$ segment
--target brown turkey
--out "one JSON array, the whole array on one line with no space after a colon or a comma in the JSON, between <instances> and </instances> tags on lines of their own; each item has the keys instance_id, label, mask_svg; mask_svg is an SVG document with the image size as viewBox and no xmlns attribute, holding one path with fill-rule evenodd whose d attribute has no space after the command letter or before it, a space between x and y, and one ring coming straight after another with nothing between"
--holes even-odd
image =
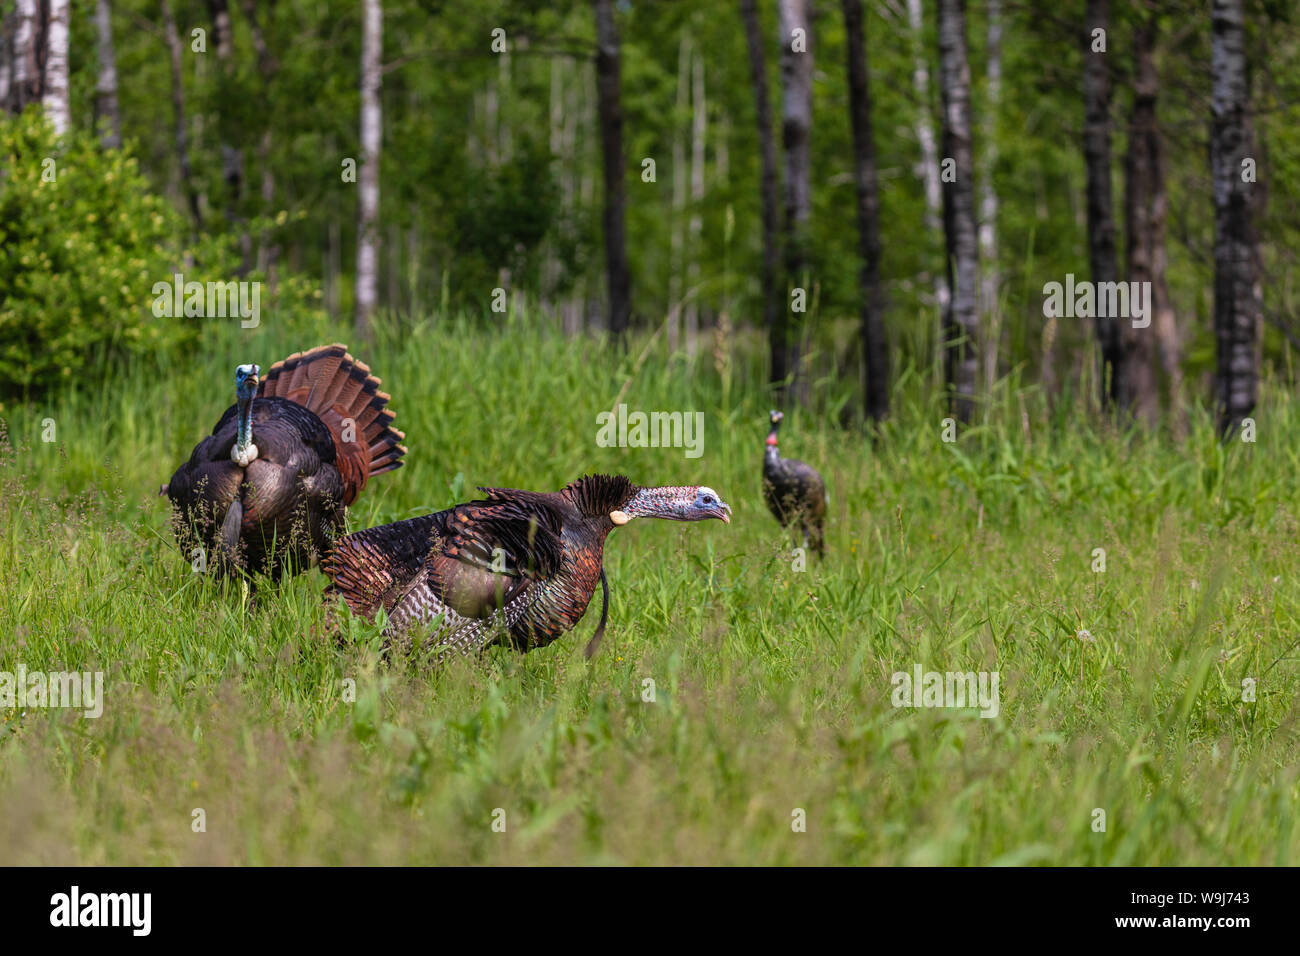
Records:
<instances>
[{"instance_id":1,"label":"brown turkey","mask_svg":"<svg viewBox=\"0 0 1300 956\"><path fill-rule=\"evenodd\" d=\"M235 372L237 400L162 489L173 504L173 526L186 555L200 545L221 573L230 573L237 567L278 577L286 570L300 570L326 551L344 527L345 507L355 500L370 478L399 467L406 450L400 443L404 435L390 426L394 416L386 407L390 396L379 390L380 380L347 352L346 346L335 344L297 353L273 365L263 380L257 364L240 365Z\"/></svg>"},{"instance_id":2,"label":"brown turkey","mask_svg":"<svg viewBox=\"0 0 1300 956\"><path fill-rule=\"evenodd\" d=\"M769 509L783 527L791 527L797 523L802 535L804 548L811 546L819 557L824 556L824 524L827 502L824 482L817 470L803 461L781 457L778 448L778 430L784 416L782 412L773 410L769 415L770 431L767 437L763 466L763 485L764 497Z\"/></svg>"},{"instance_id":3,"label":"brown turkey","mask_svg":"<svg viewBox=\"0 0 1300 956\"><path fill-rule=\"evenodd\" d=\"M689 522L714 518L730 523L730 508L710 487L690 486L639 488L624 476L591 475L572 482L559 492L547 493L480 487L487 497L439 512L357 532L340 539L322 565L332 582L326 593L341 595L354 613L372 619L382 608L387 614L387 633L418 644L438 661L452 654L474 654L493 643L504 643L523 652L552 643L582 620L598 580L605 589L606 608L586 652L590 658L603 636L608 598L603 568L604 539L612 529L642 516Z\"/></svg>"}]
</instances>

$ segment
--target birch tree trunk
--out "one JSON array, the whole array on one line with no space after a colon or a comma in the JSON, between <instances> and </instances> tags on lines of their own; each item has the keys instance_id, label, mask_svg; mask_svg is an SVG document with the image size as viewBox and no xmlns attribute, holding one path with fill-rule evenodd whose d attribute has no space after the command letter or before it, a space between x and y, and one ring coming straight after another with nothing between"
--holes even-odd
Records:
<instances>
[{"instance_id":1,"label":"birch tree trunk","mask_svg":"<svg viewBox=\"0 0 1300 956\"><path fill-rule=\"evenodd\" d=\"M382 55L382 0L363 0L361 73L360 140L361 150L359 176L355 313L355 324L358 335L363 341L369 338L373 313L377 302L378 270L378 247L379 173L382 120L380 99Z\"/></svg>"},{"instance_id":2,"label":"birch tree trunk","mask_svg":"<svg viewBox=\"0 0 1300 956\"><path fill-rule=\"evenodd\" d=\"M778 386L785 379L785 357L782 341L785 306L782 300L784 293L780 279L779 226L779 193L776 150L761 27L755 0L741 0L740 6L750 61L751 84L754 90L760 166L760 197L762 240L762 264L760 280L764 325L769 341L769 380Z\"/></svg>"},{"instance_id":3,"label":"birch tree trunk","mask_svg":"<svg viewBox=\"0 0 1300 956\"><path fill-rule=\"evenodd\" d=\"M809 0L778 0L779 30L782 53L783 120L783 142L786 166L784 207L785 225L785 267L788 289L803 288L805 307L810 293L807 287L807 230L811 214L810 151L813 61ZM788 303L780 311L783 321L778 324L779 365L774 362L772 380L783 383L789 377L789 393L798 404L806 404L807 392L801 365L803 323L800 319L806 312L794 312Z\"/></svg>"},{"instance_id":4,"label":"birch tree trunk","mask_svg":"<svg viewBox=\"0 0 1300 956\"><path fill-rule=\"evenodd\" d=\"M596 68L599 117L601 132L605 194L604 207L604 231L609 303L608 330L621 341L628 326L630 317L630 275L626 256L625 223L626 201L622 134L623 122L620 87L620 51L612 0L593 0L596 21L597 43Z\"/></svg>"},{"instance_id":5,"label":"birch tree trunk","mask_svg":"<svg viewBox=\"0 0 1300 956\"><path fill-rule=\"evenodd\" d=\"M1109 31L1109 0L1088 0L1082 37L1084 64L1083 88L1085 121L1083 149L1086 173L1087 219L1090 273L1094 286L1118 280L1118 272L1111 178L1110 107L1110 81L1105 52L1095 49L1099 41L1094 31ZM1101 355L1099 374L1102 407L1128 409L1129 401L1123 357L1123 348L1117 319L1098 316L1094 322Z\"/></svg>"},{"instance_id":6,"label":"birch tree trunk","mask_svg":"<svg viewBox=\"0 0 1300 956\"><path fill-rule=\"evenodd\" d=\"M1258 335L1261 301L1257 239L1252 219L1252 183L1246 181L1243 159L1254 158L1242 0L1214 0L1212 10L1211 82L1212 98L1211 161L1215 218L1215 277L1214 318L1217 352L1215 396L1221 433L1233 436L1245 418L1250 416L1256 403L1258 383Z\"/></svg>"},{"instance_id":7,"label":"birch tree trunk","mask_svg":"<svg viewBox=\"0 0 1300 956\"><path fill-rule=\"evenodd\" d=\"M871 105L861 0L841 0L845 24L851 124L854 149L854 170L857 202L860 266L859 281L862 300L860 308L860 336L863 359L864 412L875 422L884 418L888 411L888 351L883 322L879 269L881 250L879 231L879 208L873 136L871 126Z\"/></svg>"},{"instance_id":8,"label":"birch tree trunk","mask_svg":"<svg viewBox=\"0 0 1300 956\"><path fill-rule=\"evenodd\" d=\"M984 174L982 178L978 238L982 270L980 291L981 311L987 324L984 360L985 386L990 395L996 382L1002 323L999 295L998 247L996 226L998 199L994 183L994 171L998 160L997 121L1001 92L1002 56L1001 51L1002 31L1001 0L987 0L986 87L984 134Z\"/></svg>"},{"instance_id":9,"label":"birch tree trunk","mask_svg":"<svg viewBox=\"0 0 1300 956\"><path fill-rule=\"evenodd\" d=\"M970 72L967 58L965 0L939 0L940 81L943 107L943 155L945 163L951 160L953 175L943 183L947 270L951 297L945 320L947 355L946 376L954 412L963 423L973 419L979 343L978 280L978 249L974 196L970 102Z\"/></svg>"},{"instance_id":10,"label":"birch tree trunk","mask_svg":"<svg viewBox=\"0 0 1300 956\"><path fill-rule=\"evenodd\" d=\"M13 20L8 11L0 14L0 110L8 110L13 81L13 49L12 40Z\"/></svg>"},{"instance_id":11,"label":"birch tree trunk","mask_svg":"<svg viewBox=\"0 0 1300 956\"><path fill-rule=\"evenodd\" d=\"M1158 422L1160 407L1156 368L1156 341L1160 324L1173 324L1163 270L1157 275L1157 259L1164 261L1164 218L1160 139L1156 116L1158 85L1155 63L1156 22L1154 16L1147 16L1134 32L1134 93L1125 166L1126 189L1125 206L1128 280L1132 283L1148 283L1151 290L1152 325L1138 329L1129 320L1119 320L1125 358L1126 385L1132 411L1150 426Z\"/></svg>"},{"instance_id":12,"label":"birch tree trunk","mask_svg":"<svg viewBox=\"0 0 1300 956\"><path fill-rule=\"evenodd\" d=\"M914 63L912 74L913 86L917 101L914 124L915 133L921 151L920 172L924 188L925 206L925 226L928 237L939 237L942 232L942 195L937 144L930 107L929 70L924 52L922 0L907 0L907 14L913 41ZM946 315L949 299L949 290L945 276L937 273L934 280L934 294L940 313Z\"/></svg>"},{"instance_id":13,"label":"birch tree trunk","mask_svg":"<svg viewBox=\"0 0 1300 956\"><path fill-rule=\"evenodd\" d=\"M62 136L68 130L70 123L69 84L69 0L46 0L48 15L45 34L46 44L42 97L43 107L56 135Z\"/></svg>"},{"instance_id":14,"label":"birch tree trunk","mask_svg":"<svg viewBox=\"0 0 1300 956\"><path fill-rule=\"evenodd\" d=\"M122 144L118 100L118 83L111 20L111 9L109 0L97 0L95 17L97 36L98 75L96 87L95 112L96 124L100 131L101 141L107 149L120 149Z\"/></svg>"}]
</instances>

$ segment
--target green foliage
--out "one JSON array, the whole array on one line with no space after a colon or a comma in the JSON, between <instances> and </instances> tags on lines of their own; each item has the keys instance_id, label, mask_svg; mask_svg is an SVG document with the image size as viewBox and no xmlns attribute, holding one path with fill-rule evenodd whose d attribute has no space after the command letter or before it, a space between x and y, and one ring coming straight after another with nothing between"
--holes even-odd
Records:
<instances>
[{"instance_id":1,"label":"green foliage","mask_svg":"<svg viewBox=\"0 0 1300 956\"><path fill-rule=\"evenodd\" d=\"M553 160L546 148L530 137L517 144L516 153L511 162L483 171L476 190L457 192L451 199L455 234L462 261L458 284L465 289L478 289L480 299L486 299L483 290L495 287L500 268L510 269L512 287L536 288L538 283L539 251L560 213L552 166Z\"/></svg>"},{"instance_id":2,"label":"green foliage","mask_svg":"<svg viewBox=\"0 0 1300 956\"><path fill-rule=\"evenodd\" d=\"M154 317L151 310L153 283L170 279L185 250L183 223L168 202L156 195L129 152L101 150L91 135L74 131L58 143L38 108L0 120L0 267L0 398L17 392L38 391L70 376L93 356L163 352L195 336L192 324Z\"/></svg>"},{"instance_id":3,"label":"green foliage","mask_svg":"<svg viewBox=\"0 0 1300 956\"><path fill-rule=\"evenodd\" d=\"M543 863L1293 865L1300 861L1296 720L1300 602L1293 581L1300 403L1272 384L1264 388L1257 443L1222 445L1207 414L1195 412L1187 441L1117 433L1065 401L1055 411L1015 378L1001 382L980 423L944 444L932 383L902 367L891 419L874 449L825 414L791 413L782 451L817 464L831 489L827 559L800 572L761 498L759 474L766 420L761 349L739 351L731 400L708 364L687 365L635 338L626 357L593 360L594 343L554 335L526 314L494 332L451 317L376 327L373 345L355 351L382 376L410 450L405 467L370 484L349 517L358 528L447 506L482 483L549 490L587 470L622 470L639 482L708 482L734 507L731 525L637 521L612 533L605 551L613 602L604 650L589 663L582 656L598 607L567 637L525 656L502 650L437 671L379 661L377 626L352 618L329 623L319 571L260 589L254 611L239 588L196 574L171 540L157 487L229 403L229 369L236 360L266 363L346 330L297 320L213 329L202 360L178 366L134 360L102 389L80 382L8 416L0 472L0 670L105 670L104 715L0 707L0 835L11 863L216 864ZM596 419L626 384L631 408L704 411L704 454L596 446ZM892 707L892 673L924 669L1000 672L1000 715ZM207 834L190 832L193 808L206 809ZM43 418L56 420L57 442L41 442ZM807 811L807 833L791 831L793 809ZM491 832L494 809L506 810L507 832ZM1258 680L1256 700L1242 701L1243 679ZM1107 812L1106 833L1091 830L1095 808ZM469 355L470 373L447 373Z\"/></svg>"},{"instance_id":4,"label":"green foliage","mask_svg":"<svg viewBox=\"0 0 1300 956\"><path fill-rule=\"evenodd\" d=\"M436 302L482 311L485 292L509 269L512 289L580 313L597 309L602 294L601 157L594 85L594 26L590 3L527 4L514 0L393 0L385 3L379 294L388 309L418 316ZM759 163L748 55L735 0L616 4L621 46L628 246L635 317L656 323L693 274L704 329L725 315L742 332L759 317ZM279 267L327 284L335 316L348 314L356 238L356 184L341 181L340 162L357 158L359 6L346 0L230 7L232 51L228 66L190 52L188 30L211 20L205 3L174 4L185 50L182 75L192 176L207 233L229 234L241 223L290 214L273 232ZM1000 372L1055 364L1055 382L1078 381L1093 345L1091 322L1059 322L1047 349L1041 303L1044 282L1087 276L1079 11L1047 18L1031 5L1002 4L1002 80L996 105L988 79L988 7L971 3L968 14L976 188L995 186L999 318L985 317ZM926 228L917 124L940 128L935 5L915 32L902 4L864 4L880 213L887 332L902 361L925 368L936 353L934 281L945 269L942 233ZM1167 166L1168 276L1188 393L1204 392L1212 360L1213 214L1207 165L1210 29L1202 5L1170 0L1159 13L1159 117ZM858 259L843 20L837 4L818 6L813 29L812 206L807 279L813 311L799 320L816 350L809 378L857 379ZM1249 18L1261 196L1257 220L1267 329L1262 342L1263 363L1292 375L1300 300L1292 282L1300 246L1300 155L1294 147L1300 112L1297 33L1278 4L1268 3ZM113 5L123 130L155 191L175 195L179 169L171 126L171 76L156 2L125 0ZM1132 101L1132 34L1147 7L1112 5L1109 60L1113 70L1112 151L1117 238L1124 272L1124 163ZM73 17L73 125L85 129L93 112L96 61L93 17ZM697 65L704 79L704 196L690 199L693 82ZM776 3L758 3L778 141L781 103ZM237 198L222 179L223 146L240 152L245 172ZM912 79L918 60L930 68L926 102ZM508 57L490 49L496 28L504 29ZM641 162L655 159L658 180L642 182ZM725 241L727 214L734 216L733 241ZM270 56L258 58L255 26ZM686 225L698 216L698 240Z\"/></svg>"}]
</instances>

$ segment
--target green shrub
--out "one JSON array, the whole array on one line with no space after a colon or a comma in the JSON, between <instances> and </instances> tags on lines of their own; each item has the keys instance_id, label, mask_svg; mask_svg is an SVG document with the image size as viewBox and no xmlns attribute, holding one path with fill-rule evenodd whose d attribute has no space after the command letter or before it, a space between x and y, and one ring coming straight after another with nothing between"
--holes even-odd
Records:
<instances>
[{"instance_id":1,"label":"green shrub","mask_svg":"<svg viewBox=\"0 0 1300 956\"><path fill-rule=\"evenodd\" d=\"M135 159L125 150L102 150L92 135L74 130L58 141L38 108L0 122L0 398L40 392L93 359L166 350L194 337L195 323L155 317L151 309L153 283L171 278L179 263L196 254L186 243L186 223L167 201L152 192ZM216 247L207 251L209 269L215 265Z\"/></svg>"}]
</instances>

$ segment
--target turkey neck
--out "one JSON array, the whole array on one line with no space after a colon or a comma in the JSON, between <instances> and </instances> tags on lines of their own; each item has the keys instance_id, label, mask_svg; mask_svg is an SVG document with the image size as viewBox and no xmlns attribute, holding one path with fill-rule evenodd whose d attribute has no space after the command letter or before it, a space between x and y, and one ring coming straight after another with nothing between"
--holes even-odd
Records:
<instances>
[{"instance_id":1,"label":"turkey neck","mask_svg":"<svg viewBox=\"0 0 1300 956\"><path fill-rule=\"evenodd\" d=\"M238 424L237 447L240 452L246 452L252 442L252 404L253 398L252 394L246 394L239 393L237 397L237 412Z\"/></svg>"},{"instance_id":2,"label":"turkey neck","mask_svg":"<svg viewBox=\"0 0 1300 956\"><path fill-rule=\"evenodd\" d=\"M630 517L674 518L678 509L683 501L689 501L693 498L694 488L686 486L661 486L638 489L634 496L622 505L621 510Z\"/></svg>"},{"instance_id":3,"label":"turkey neck","mask_svg":"<svg viewBox=\"0 0 1300 956\"><path fill-rule=\"evenodd\" d=\"M777 436L777 432L774 427L769 434L765 448L764 462L766 466L776 466L780 460L779 450L776 442Z\"/></svg>"}]
</instances>

